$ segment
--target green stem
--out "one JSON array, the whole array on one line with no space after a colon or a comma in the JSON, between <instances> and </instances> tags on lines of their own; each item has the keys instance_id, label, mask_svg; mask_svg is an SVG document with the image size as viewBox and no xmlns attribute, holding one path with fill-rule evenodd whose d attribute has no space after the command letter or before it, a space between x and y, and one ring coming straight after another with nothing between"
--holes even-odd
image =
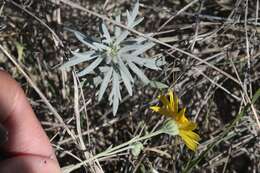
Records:
<instances>
[{"instance_id":1,"label":"green stem","mask_svg":"<svg viewBox=\"0 0 260 173\"><path fill-rule=\"evenodd\" d=\"M135 137L132 139L124 143L112 148L110 148L88 159L82 162L75 165L67 171L70 172L77 169L86 164L94 160L111 155L117 154L121 152L132 148L133 147L128 145L130 145L137 142L153 137L158 135L164 133L164 130L160 129L160 130L153 132L141 137Z\"/></svg>"}]
</instances>

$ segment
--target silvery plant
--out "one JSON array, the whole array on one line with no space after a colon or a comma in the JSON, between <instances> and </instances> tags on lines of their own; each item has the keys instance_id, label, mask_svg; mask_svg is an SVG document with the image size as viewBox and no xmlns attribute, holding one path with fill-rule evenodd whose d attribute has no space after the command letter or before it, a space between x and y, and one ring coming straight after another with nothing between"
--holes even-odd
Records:
<instances>
[{"instance_id":1,"label":"silvery plant","mask_svg":"<svg viewBox=\"0 0 260 173\"><path fill-rule=\"evenodd\" d=\"M73 57L67 62L62 65L60 69L63 69L88 61L89 65L83 70L78 72L76 76L81 77L89 74L93 74L97 75L93 79L95 85L100 87L98 93L98 102L102 99L105 92L109 87L110 89L109 101L111 106L113 103L113 114L115 115L118 109L119 103L122 98L120 90L122 89L121 84L123 83L127 90L130 96L133 94L133 87L135 80L135 75L146 85L150 83L150 81L140 68L144 67L155 70L159 70L164 61L157 58L145 58L141 55L146 51L154 46L155 44L142 37L133 38L129 36L130 32L126 30L124 30L117 26L113 26L114 34L111 35L105 23L102 23L100 27L100 39L93 38L71 29L67 29L72 32L73 32L78 40L90 48L91 50L84 52L72 51ZM137 18L139 7L139 2L137 2L134 7L132 12L126 12L127 18L126 26L131 29L138 25L144 18ZM116 16L116 20L119 24L121 21L120 16Z\"/></svg>"}]
</instances>

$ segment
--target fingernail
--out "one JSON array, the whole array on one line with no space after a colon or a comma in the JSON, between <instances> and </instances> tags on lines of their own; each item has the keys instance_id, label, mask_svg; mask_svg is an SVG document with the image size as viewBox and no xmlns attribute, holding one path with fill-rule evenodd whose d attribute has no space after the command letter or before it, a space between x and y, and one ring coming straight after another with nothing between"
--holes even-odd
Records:
<instances>
[{"instance_id":1,"label":"fingernail","mask_svg":"<svg viewBox=\"0 0 260 173\"><path fill-rule=\"evenodd\" d=\"M8 138L8 132L4 126L0 123L0 146L7 142Z\"/></svg>"}]
</instances>

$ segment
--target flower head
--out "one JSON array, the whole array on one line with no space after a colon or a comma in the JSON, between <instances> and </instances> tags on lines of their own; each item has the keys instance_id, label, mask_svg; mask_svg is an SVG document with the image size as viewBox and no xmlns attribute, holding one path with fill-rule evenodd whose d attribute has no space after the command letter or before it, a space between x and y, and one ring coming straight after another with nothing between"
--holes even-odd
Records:
<instances>
[{"instance_id":1,"label":"flower head","mask_svg":"<svg viewBox=\"0 0 260 173\"><path fill-rule=\"evenodd\" d=\"M192 131L197 128L197 124L193 122L189 121L185 115L186 108L179 110L178 105L178 99L176 95L171 91L169 91L166 95L162 95L157 98L162 102L162 106L151 106L150 109L161 114L166 116L172 119L173 120L171 121L176 123L178 127L178 134L183 140L188 148L194 151L197 149L198 143L200 139L199 135Z\"/></svg>"}]
</instances>

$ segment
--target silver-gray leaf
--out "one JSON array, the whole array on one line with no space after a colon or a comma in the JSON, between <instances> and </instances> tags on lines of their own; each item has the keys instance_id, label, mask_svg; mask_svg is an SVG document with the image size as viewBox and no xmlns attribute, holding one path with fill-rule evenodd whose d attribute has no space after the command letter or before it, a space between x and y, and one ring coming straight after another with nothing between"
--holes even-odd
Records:
<instances>
[{"instance_id":1,"label":"silver-gray leaf","mask_svg":"<svg viewBox=\"0 0 260 173\"><path fill-rule=\"evenodd\" d=\"M134 80L131 74L128 69L120 57L119 60L120 61L118 61L120 69L125 73L129 80L130 80L133 84Z\"/></svg>"},{"instance_id":2,"label":"silver-gray leaf","mask_svg":"<svg viewBox=\"0 0 260 173\"><path fill-rule=\"evenodd\" d=\"M104 50L108 49L108 46L105 45L101 43L95 43L97 42L93 43L93 44L96 48L100 50Z\"/></svg>"},{"instance_id":3,"label":"silver-gray leaf","mask_svg":"<svg viewBox=\"0 0 260 173\"><path fill-rule=\"evenodd\" d=\"M131 26L133 28L142 22L144 18L142 18L144 17L140 18L133 22Z\"/></svg>"},{"instance_id":4,"label":"silver-gray leaf","mask_svg":"<svg viewBox=\"0 0 260 173\"><path fill-rule=\"evenodd\" d=\"M129 33L130 32L126 30L122 32L119 37L116 38L116 44L120 44L128 35Z\"/></svg>"},{"instance_id":5,"label":"silver-gray leaf","mask_svg":"<svg viewBox=\"0 0 260 173\"><path fill-rule=\"evenodd\" d=\"M142 47L143 46L139 44L135 44L133 45L129 45L125 46L119 50L118 54L120 54L131 51L138 49Z\"/></svg>"},{"instance_id":6,"label":"silver-gray leaf","mask_svg":"<svg viewBox=\"0 0 260 173\"><path fill-rule=\"evenodd\" d=\"M83 34L78 31L67 28L67 30L73 32L77 39L84 44L91 48L95 50L97 50L97 48L92 44L95 42L91 42L86 39L87 37Z\"/></svg>"},{"instance_id":7,"label":"silver-gray leaf","mask_svg":"<svg viewBox=\"0 0 260 173\"><path fill-rule=\"evenodd\" d=\"M98 56L97 55L93 55L94 53L94 51L90 51L82 53L73 52L73 54L74 56L67 62L63 64L60 68L60 69L64 69L78 64L80 63L94 59Z\"/></svg>"},{"instance_id":8,"label":"silver-gray leaf","mask_svg":"<svg viewBox=\"0 0 260 173\"><path fill-rule=\"evenodd\" d=\"M105 37L109 43L111 42L111 38L108 30L105 24L106 23L102 23L101 28L102 26L102 30L103 32Z\"/></svg>"},{"instance_id":9,"label":"silver-gray leaf","mask_svg":"<svg viewBox=\"0 0 260 173\"><path fill-rule=\"evenodd\" d=\"M133 7L132 16L131 14L132 17L133 22L134 21L138 14L139 8L139 2L138 0L135 4L134 9Z\"/></svg>"},{"instance_id":10,"label":"silver-gray leaf","mask_svg":"<svg viewBox=\"0 0 260 173\"><path fill-rule=\"evenodd\" d=\"M144 84L148 84L149 82L149 80L143 72L133 63L129 60L128 59L128 64L131 69L140 79L141 80L142 80Z\"/></svg>"},{"instance_id":11,"label":"silver-gray leaf","mask_svg":"<svg viewBox=\"0 0 260 173\"><path fill-rule=\"evenodd\" d=\"M130 96L132 96L132 87L130 79L127 77L127 73L126 75L125 73L122 69L121 67L120 69L120 73L123 81L125 85Z\"/></svg>"},{"instance_id":12,"label":"silver-gray leaf","mask_svg":"<svg viewBox=\"0 0 260 173\"><path fill-rule=\"evenodd\" d=\"M118 37L121 33L121 28L117 26L115 26L115 37ZM121 23L120 15L116 16L116 21L117 23Z\"/></svg>"},{"instance_id":13,"label":"silver-gray leaf","mask_svg":"<svg viewBox=\"0 0 260 173\"><path fill-rule=\"evenodd\" d=\"M91 72L102 62L103 58L104 57L99 57L87 67L82 71L77 74L78 78L79 77L83 76Z\"/></svg>"},{"instance_id":14,"label":"silver-gray leaf","mask_svg":"<svg viewBox=\"0 0 260 173\"><path fill-rule=\"evenodd\" d=\"M155 44L156 43L150 42L147 43L143 45L142 46L142 47L135 51L130 54L135 55L136 55L136 56L141 54L153 47Z\"/></svg>"},{"instance_id":15,"label":"silver-gray leaf","mask_svg":"<svg viewBox=\"0 0 260 173\"><path fill-rule=\"evenodd\" d=\"M111 76L112 76L113 68L111 67L109 71L105 73L105 76L101 84L99 92L98 101L102 101L101 100L104 94L109 82L110 82Z\"/></svg>"},{"instance_id":16,"label":"silver-gray leaf","mask_svg":"<svg viewBox=\"0 0 260 173\"><path fill-rule=\"evenodd\" d=\"M117 112L119 104L119 95L118 91L119 87L119 80L118 75L116 71L113 71L113 75L112 88L113 104L113 114L115 115Z\"/></svg>"}]
</instances>

